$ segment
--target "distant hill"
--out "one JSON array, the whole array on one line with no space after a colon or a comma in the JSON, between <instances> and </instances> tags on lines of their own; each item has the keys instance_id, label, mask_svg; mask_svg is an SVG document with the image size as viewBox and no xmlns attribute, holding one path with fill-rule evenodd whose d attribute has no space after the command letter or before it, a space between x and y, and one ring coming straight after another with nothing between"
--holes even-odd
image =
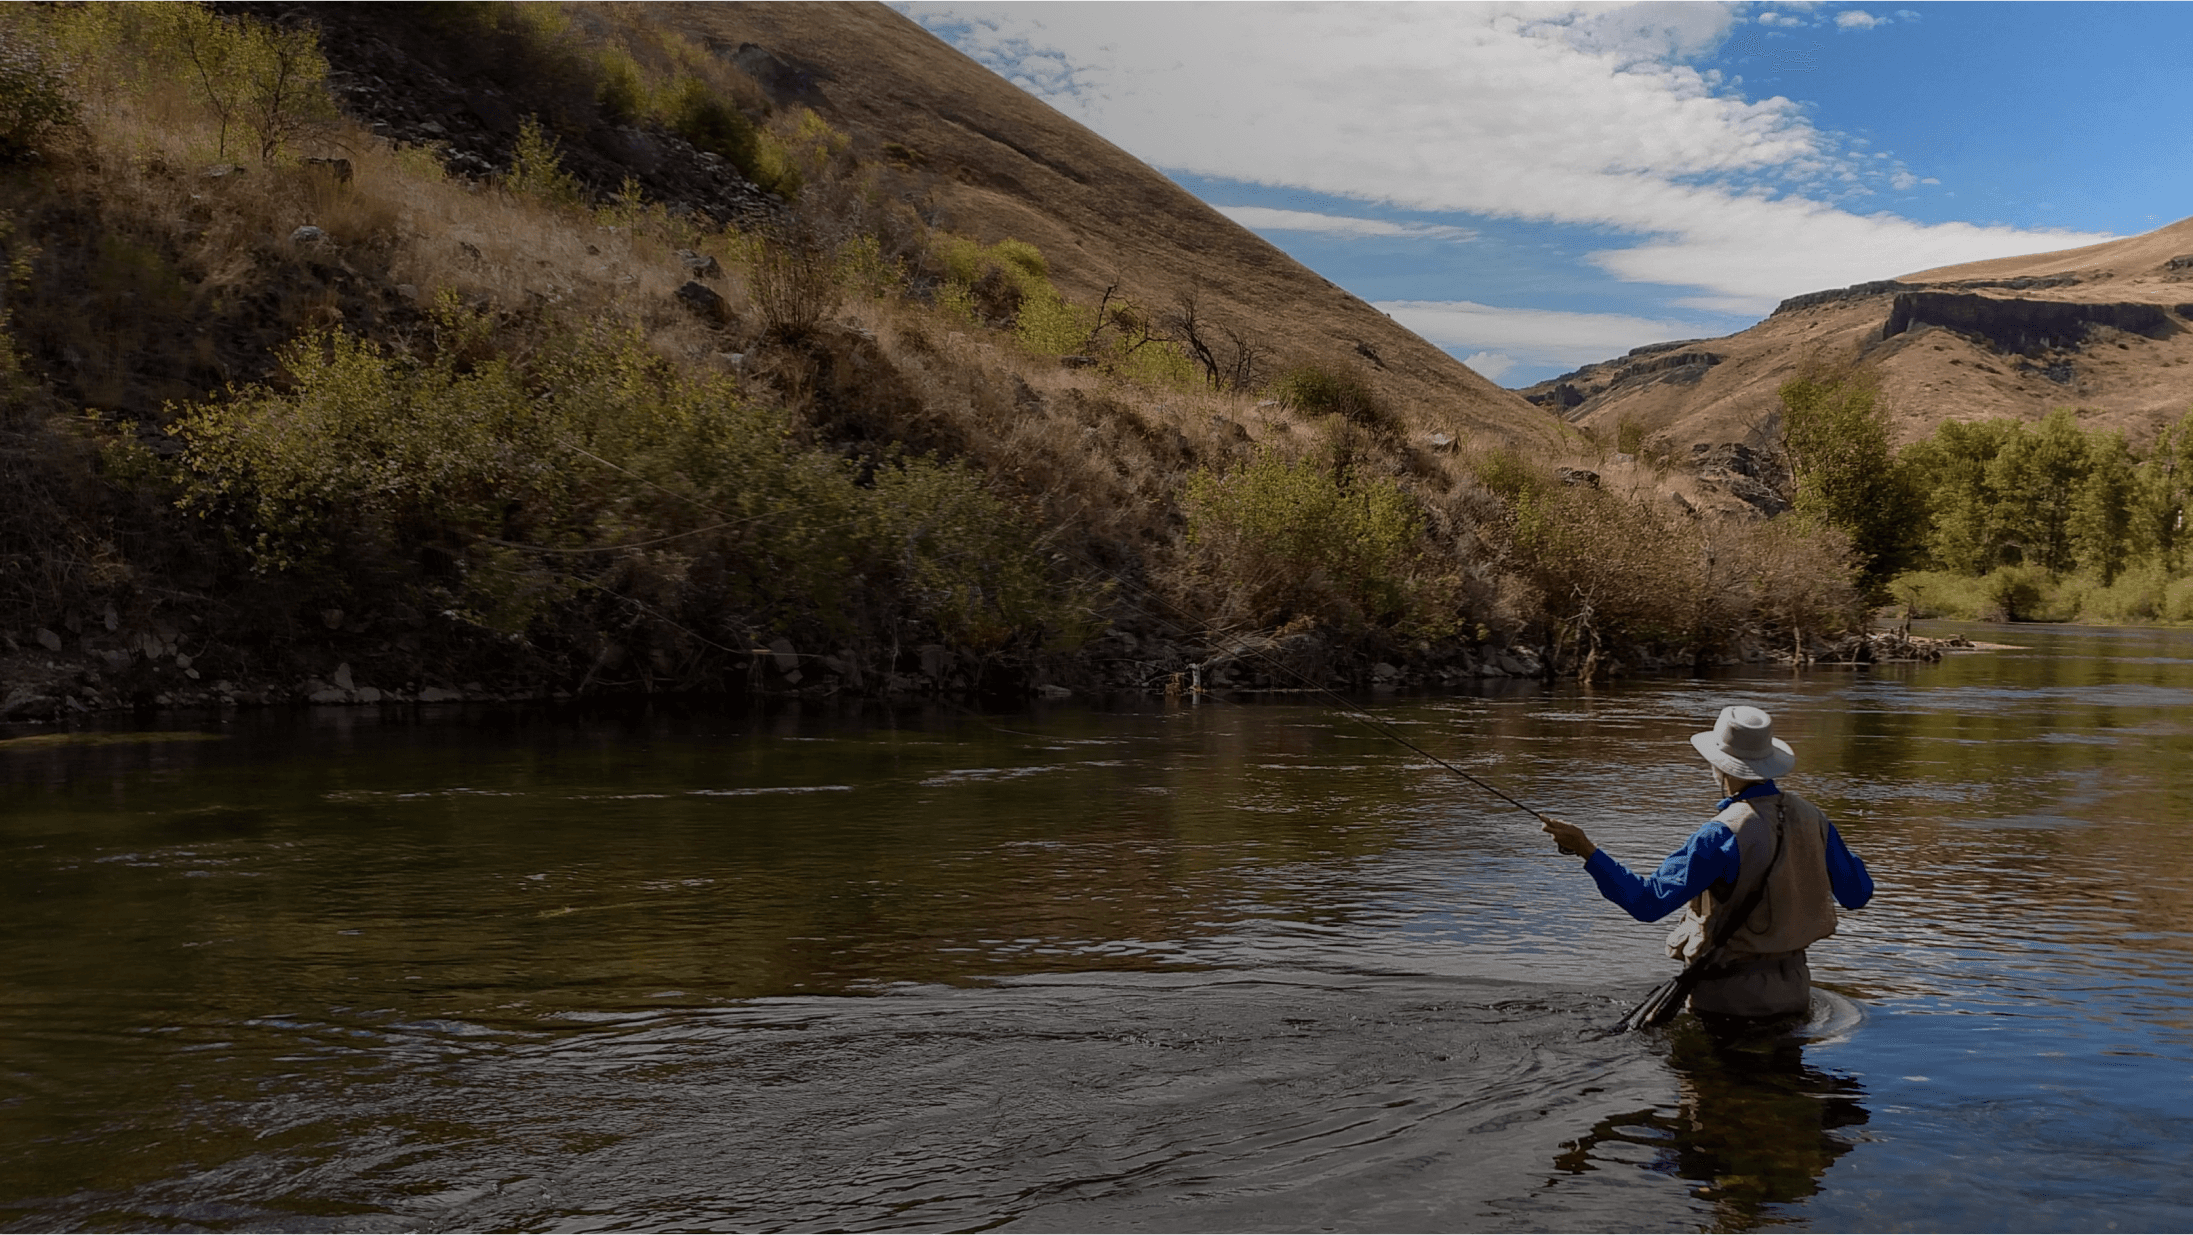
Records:
<instances>
[{"instance_id":1,"label":"distant hill","mask_svg":"<svg viewBox=\"0 0 2193 1235\"><path fill-rule=\"evenodd\" d=\"M2145 234L2077 249L1938 268L1883 281L1792 297L1761 323L1729 337L1654 345L1536 384L1520 393L1572 423L1615 435L1626 421L1656 447L1681 457L1698 446L1757 440L1770 431L1779 406L1775 391L1808 361L1857 361L1873 369L1901 442L1927 436L1940 421L2009 416L2032 421L2059 407L2074 407L2087 425L2123 429L2137 442L2193 407L2193 218Z\"/></svg>"}]
</instances>

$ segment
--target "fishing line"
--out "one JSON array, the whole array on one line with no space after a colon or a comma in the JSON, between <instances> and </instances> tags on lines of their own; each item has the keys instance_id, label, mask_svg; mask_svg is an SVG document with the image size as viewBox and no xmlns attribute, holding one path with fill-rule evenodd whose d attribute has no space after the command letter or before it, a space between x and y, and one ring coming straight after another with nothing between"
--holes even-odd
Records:
<instances>
[{"instance_id":1,"label":"fishing line","mask_svg":"<svg viewBox=\"0 0 2193 1235\"><path fill-rule=\"evenodd\" d=\"M1336 692L1256 648L1244 647L1239 652L1255 659L1277 674L1297 682L1304 688L1329 700L1335 708L1351 719L1436 765L1497 799L1542 822L1546 822L1548 817L1495 786L1425 749L1368 713L1356 707ZM1100 575L1118 587L1172 612L1171 625L1193 625L1192 617L1146 588L1130 582L1068 546L1060 546L1090 570ZM753 519L730 519L722 512L693 497L662 486L623 467L569 442L558 442L565 448L670 495L692 503L727 520L720 527L753 521ZM1130 598L1129 606L1140 610L1145 617L1156 616ZM755 655L767 649L752 649ZM720 647L709 640L701 639L705 643ZM754 519L771 517L763 514Z\"/></svg>"},{"instance_id":2,"label":"fishing line","mask_svg":"<svg viewBox=\"0 0 2193 1235\"><path fill-rule=\"evenodd\" d=\"M1328 699L1336 709L1379 735L1389 739L1489 794L1544 823L1548 817L1485 781L1433 754L1353 704L1336 692L1253 647L1243 647L1240 653L1254 658L1276 673L1300 683L1302 687ZM1150 590L1130 582L1067 546L1065 550L1091 570L1118 586L1170 611L1173 615L1168 624L1193 623L1192 617ZM1147 617L1158 617L1129 598L1127 603Z\"/></svg>"}]
</instances>

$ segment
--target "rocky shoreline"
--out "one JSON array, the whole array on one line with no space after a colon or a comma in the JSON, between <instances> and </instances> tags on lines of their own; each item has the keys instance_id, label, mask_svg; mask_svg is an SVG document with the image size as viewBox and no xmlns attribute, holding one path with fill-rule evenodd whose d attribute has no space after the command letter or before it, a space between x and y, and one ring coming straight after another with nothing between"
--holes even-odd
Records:
<instances>
[{"instance_id":1,"label":"rocky shoreline","mask_svg":"<svg viewBox=\"0 0 2193 1235\"><path fill-rule=\"evenodd\" d=\"M802 652L783 638L755 651L744 681L718 690L665 689L654 694L813 697L1059 699L1137 692L1174 695L1425 689L1492 680L1544 681L1574 676L1576 665L1546 648L1421 642L1372 648L1340 643L1316 629L1200 641L1114 628L1070 656L1008 658L927 644L878 661L849 648L827 653ZM367 681L345 661L328 673L289 680L206 677L189 651L189 636L161 628L125 638L101 633L68 639L43 627L28 636L0 631L0 723L59 723L99 714L175 709L524 703L640 697L640 692L581 692L559 685ZM1739 638L1731 651L1710 657L1660 656L1641 650L1600 659L1595 668L1605 676L1693 672L1698 669L1773 664L1830 669L1939 660L1946 652L1987 648L1964 638L1934 639L1891 630L1809 641L1802 651Z\"/></svg>"}]
</instances>

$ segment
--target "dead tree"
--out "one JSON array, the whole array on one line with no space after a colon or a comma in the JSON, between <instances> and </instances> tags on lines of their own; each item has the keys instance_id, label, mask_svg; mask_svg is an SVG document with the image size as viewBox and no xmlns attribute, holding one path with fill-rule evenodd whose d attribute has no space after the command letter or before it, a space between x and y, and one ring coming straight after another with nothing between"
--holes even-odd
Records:
<instances>
[{"instance_id":1,"label":"dead tree","mask_svg":"<svg viewBox=\"0 0 2193 1235\"><path fill-rule=\"evenodd\" d=\"M1162 325L1169 335L1201 369L1209 386L1216 391L1241 391L1254 389L1262 375L1270 352L1259 336L1245 334L1230 325L1206 317L1200 304L1200 289L1193 285L1177 294L1173 309L1165 317Z\"/></svg>"}]
</instances>

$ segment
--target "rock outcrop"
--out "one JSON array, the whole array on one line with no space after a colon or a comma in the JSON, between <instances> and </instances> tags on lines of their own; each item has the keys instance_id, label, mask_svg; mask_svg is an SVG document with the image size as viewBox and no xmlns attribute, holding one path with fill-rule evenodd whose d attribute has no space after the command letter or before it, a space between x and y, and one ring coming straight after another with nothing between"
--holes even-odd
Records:
<instances>
[{"instance_id":1,"label":"rock outcrop","mask_svg":"<svg viewBox=\"0 0 2193 1235\"><path fill-rule=\"evenodd\" d=\"M2091 427L2121 430L2138 442L2193 407L2193 403L2193 218L2145 234L2079 249L1946 267L1788 297L1760 323L1727 338L1658 344L1539 383L1520 393L1540 407L1607 440L1640 441L1644 458L1681 461L1703 444L1769 441L1780 410L1778 390L1808 364L1857 362L1870 370L1900 443L1928 436L1939 422L2006 416L2032 421L2068 405Z\"/></svg>"},{"instance_id":2,"label":"rock outcrop","mask_svg":"<svg viewBox=\"0 0 2193 1235\"><path fill-rule=\"evenodd\" d=\"M1882 325L1882 338L1892 338L1921 325L1934 325L1981 338L2001 352L2038 355L2053 349L2080 347L2097 328L2111 328L2151 339L2166 339L2181 328L2162 305L2147 303L2062 301L2002 297L1960 292L1908 291L1895 294L1888 320Z\"/></svg>"}]
</instances>

